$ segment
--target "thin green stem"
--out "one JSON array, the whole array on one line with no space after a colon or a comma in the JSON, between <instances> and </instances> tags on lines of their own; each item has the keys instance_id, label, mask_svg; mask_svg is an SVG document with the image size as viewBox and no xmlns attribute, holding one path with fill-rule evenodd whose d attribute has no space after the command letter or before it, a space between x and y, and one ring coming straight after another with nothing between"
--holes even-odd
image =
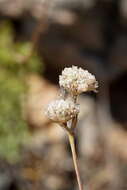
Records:
<instances>
[{"instance_id":1,"label":"thin green stem","mask_svg":"<svg viewBox=\"0 0 127 190\"><path fill-rule=\"evenodd\" d=\"M75 145L75 142L74 135L70 133L68 133L69 140L71 148L73 160L76 174L78 184L79 188L79 190L83 190L83 185L82 187L81 180L78 166L77 157Z\"/></svg>"}]
</instances>

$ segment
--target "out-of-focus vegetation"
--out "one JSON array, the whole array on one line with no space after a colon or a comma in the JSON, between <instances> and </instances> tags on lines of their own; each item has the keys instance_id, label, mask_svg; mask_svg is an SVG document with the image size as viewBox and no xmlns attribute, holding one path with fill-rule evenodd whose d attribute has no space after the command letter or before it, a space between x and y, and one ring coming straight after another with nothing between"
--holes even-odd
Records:
<instances>
[{"instance_id":1,"label":"out-of-focus vegetation","mask_svg":"<svg viewBox=\"0 0 127 190\"><path fill-rule=\"evenodd\" d=\"M14 43L13 36L13 32L12 28L10 24L5 22L0 25L0 156L5 158L10 161L15 161L20 157L20 153L19 148L25 141L29 139L29 134L26 121L23 119L21 105L27 88L25 83L25 79L27 74L33 72L40 72L40 63L39 59L35 54L31 57L28 63L22 64L20 59L29 54L32 45L24 42Z\"/></svg>"}]
</instances>

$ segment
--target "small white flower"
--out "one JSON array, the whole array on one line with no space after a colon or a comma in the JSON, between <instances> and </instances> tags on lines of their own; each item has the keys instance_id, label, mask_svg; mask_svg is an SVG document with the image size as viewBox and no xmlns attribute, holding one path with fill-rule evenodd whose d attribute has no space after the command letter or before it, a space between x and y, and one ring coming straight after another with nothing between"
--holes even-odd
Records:
<instances>
[{"instance_id":1,"label":"small white flower","mask_svg":"<svg viewBox=\"0 0 127 190\"><path fill-rule=\"evenodd\" d=\"M68 121L73 118L73 117L79 113L79 105L75 104L71 101L70 100L66 100L60 99L62 100L57 100L53 101L49 104L47 108L46 115L52 120L58 122L63 122L61 123Z\"/></svg>"},{"instance_id":2,"label":"small white flower","mask_svg":"<svg viewBox=\"0 0 127 190\"><path fill-rule=\"evenodd\" d=\"M65 68L62 72L62 75L59 76L59 81L60 87L62 87L67 90L67 91L72 93L73 95L77 95L83 92L90 91L96 91L97 86L98 88L98 83L95 78L95 76L90 73L86 70L81 69L83 68L78 68L77 66L73 66L69 68Z\"/></svg>"}]
</instances>

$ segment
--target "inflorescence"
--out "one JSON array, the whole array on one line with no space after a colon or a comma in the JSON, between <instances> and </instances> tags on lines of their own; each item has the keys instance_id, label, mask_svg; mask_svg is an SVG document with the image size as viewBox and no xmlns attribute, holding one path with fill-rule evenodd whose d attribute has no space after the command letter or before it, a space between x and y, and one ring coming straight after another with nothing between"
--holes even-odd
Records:
<instances>
[{"instance_id":1,"label":"inflorescence","mask_svg":"<svg viewBox=\"0 0 127 190\"><path fill-rule=\"evenodd\" d=\"M56 122L59 122L64 123L70 120L79 114L79 106L73 99L73 97L76 97L76 99L78 95L84 92L90 91L94 91L96 92L98 87L98 83L95 78L95 76L90 73L86 70L81 69L83 68L79 68L76 66L71 66L73 67L65 68L62 72L62 73L59 77L59 84L61 88L68 92L68 96L72 97L71 101L68 97L66 100L60 99L53 101L48 105L47 109L46 114L49 118L50 119Z\"/></svg>"},{"instance_id":2,"label":"inflorescence","mask_svg":"<svg viewBox=\"0 0 127 190\"><path fill-rule=\"evenodd\" d=\"M73 66L70 68L66 68L62 71L62 75L59 76L59 81L60 87L62 87L74 95L77 95L83 92L90 91L96 91L97 86L98 88L98 83L95 78L95 76L90 73L86 70L81 69L83 68L78 68L77 66Z\"/></svg>"},{"instance_id":3,"label":"inflorescence","mask_svg":"<svg viewBox=\"0 0 127 190\"><path fill-rule=\"evenodd\" d=\"M73 101L60 99L61 100L56 100L52 102L48 105L47 112L48 117L54 121L57 122L66 122L73 118L73 117L79 113L79 105L75 104L74 103Z\"/></svg>"},{"instance_id":4,"label":"inflorescence","mask_svg":"<svg viewBox=\"0 0 127 190\"><path fill-rule=\"evenodd\" d=\"M76 66L72 66L72 67L64 69L59 77L59 84L61 89L61 93L60 97L62 98L52 101L48 106L46 112L47 116L53 121L59 123L59 125L65 129L68 135L71 148L72 152L73 160L77 178L77 181L79 186L79 190L83 190L83 188L78 167L77 160L76 150L74 140L74 130L76 127L78 115L80 110L79 111L79 106L77 103L77 99L78 95L84 92L91 91L92 91L96 92L98 87L98 83L95 78L95 76L90 73L86 70L81 69L83 68L79 68ZM65 94L67 94L66 98Z\"/></svg>"}]
</instances>

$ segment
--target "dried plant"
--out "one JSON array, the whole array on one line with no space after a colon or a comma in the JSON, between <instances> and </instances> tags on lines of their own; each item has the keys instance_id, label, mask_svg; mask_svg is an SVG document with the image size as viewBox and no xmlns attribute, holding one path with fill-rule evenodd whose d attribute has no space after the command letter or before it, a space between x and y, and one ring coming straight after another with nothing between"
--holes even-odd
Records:
<instances>
[{"instance_id":1,"label":"dried plant","mask_svg":"<svg viewBox=\"0 0 127 190\"><path fill-rule=\"evenodd\" d=\"M90 74L87 70L83 70L82 68L78 68L77 66L72 66L72 67L64 69L59 77L59 84L61 89L61 93L60 97L56 100L51 102L48 106L46 111L46 115L53 121L57 123L63 128L64 128L67 133L69 140L71 148L74 165L78 184L79 186L79 190L83 190L83 185L82 187L81 180L77 161L77 157L75 145L75 130L77 123L78 115L80 111L79 105L77 102L78 95L84 92L90 91L94 91L96 92L98 86L98 82L96 80L94 75Z\"/></svg>"}]
</instances>

